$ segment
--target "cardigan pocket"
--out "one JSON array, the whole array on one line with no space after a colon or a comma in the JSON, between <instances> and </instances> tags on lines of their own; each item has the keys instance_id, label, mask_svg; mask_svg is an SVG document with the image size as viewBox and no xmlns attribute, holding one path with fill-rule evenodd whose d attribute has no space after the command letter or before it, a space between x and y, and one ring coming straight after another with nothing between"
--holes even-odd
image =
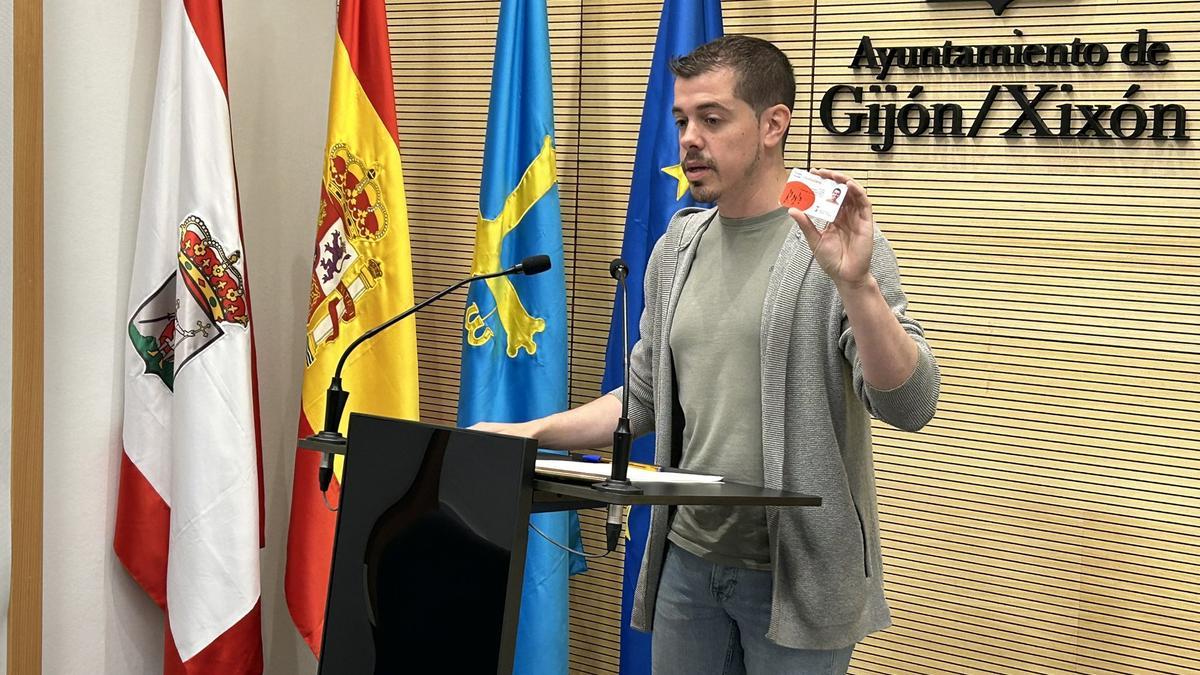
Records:
<instances>
[{"instance_id":1,"label":"cardigan pocket","mask_svg":"<svg viewBox=\"0 0 1200 675\"><path fill-rule=\"evenodd\" d=\"M861 511L855 502L854 509L857 517L862 545L864 578L871 578L870 561L871 557L868 537L866 528Z\"/></svg>"},{"instance_id":2,"label":"cardigan pocket","mask_svg":"<svg viewBox=\"0 0 1200 675\"><path fill-rule=\"evenodd\" d=\"M862 619L873 585L862 573L865 555L856 536L859 530L857 512L850 499L831 499L811 514L790 513L782 509L778 519L778 557L774 558L775 598L783 612L780 617L794 622L797 630L804 626L827 629L857 625Z\"/></svg>"}]
</instances>

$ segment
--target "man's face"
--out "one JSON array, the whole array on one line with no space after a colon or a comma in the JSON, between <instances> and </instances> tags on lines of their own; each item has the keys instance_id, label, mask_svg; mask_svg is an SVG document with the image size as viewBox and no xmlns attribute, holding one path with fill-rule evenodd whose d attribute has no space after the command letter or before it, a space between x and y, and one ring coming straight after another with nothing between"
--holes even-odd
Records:
<instances>
[{"instance_id":1,"label":"man's face","mask_svg":"<svg viewBox=\"0 0 1200 675\"><path fill-rule=\"evenodd\" d=\"M677 78L675 85L675 104L673 110L679 137L681 163L695 199L702 202L718 202L722 194L743 188L758 169L763 151L758 117L750 105L734 94L736 74L728 68L721 68L692 78Z\"/></svg>"}]
</instances>

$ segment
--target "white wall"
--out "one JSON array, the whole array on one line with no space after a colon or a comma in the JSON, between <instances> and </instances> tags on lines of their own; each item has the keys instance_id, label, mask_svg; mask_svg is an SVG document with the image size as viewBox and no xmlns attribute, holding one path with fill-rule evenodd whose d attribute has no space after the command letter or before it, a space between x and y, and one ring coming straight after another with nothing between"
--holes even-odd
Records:
<instances>
[{"instance_id":1,"label":"white wall","mask_svg":"<svg viewBox=\"0 0 1200 675\"><path fill-rule=\"evenodd\" d=\"M0 0L0 96L4 102L0 107L0 129L4 129L4 136L0 143L0 326L11 326L12 254L12 186L13 50L13 8L11 0ZM0 615L0 672L7 672L7 625L11 569L10 485L11 415L0 413L0 607L4 610ZM11 362L12 330L0 328L0 411L11 410Z\"/></svg>"},{"instance_id":2,"label":"white wall","mask_svg":"<svg viewBox=\"0 0 1200 675\"><path fill-rule=\"evenodd\" d=\"M111 548L120 439L121 384L119 380L122 331L148 124L157 49L158 6L154 0L95 3L74 0L44 5L46 358L45 367L44 673L84 673L103 664L107 672L153 672L161 661L161 614L120 568Z\"/></svg>"},{"instance_id":3,"label":"white wall","mask_svg":"<svg viewBox=\"0 0 1200 675\"><path fill-rule=\"evenodd\" d=\"M162 615L126 575L112 552L120 439L122 336L158 49L160 8L158 0L61 0L45 6L46 304L46 454L43 670L49 674L158 672L162 647ZM332 0L262 0L226 3L225 13L234 135L258 350L268 521L268 545L263 554L263 601L268 673L313 672L316 664L292 628L283 599L283 568L302 358L302 335L324 139L334 15Z\"/></svg>"}]
</instances>

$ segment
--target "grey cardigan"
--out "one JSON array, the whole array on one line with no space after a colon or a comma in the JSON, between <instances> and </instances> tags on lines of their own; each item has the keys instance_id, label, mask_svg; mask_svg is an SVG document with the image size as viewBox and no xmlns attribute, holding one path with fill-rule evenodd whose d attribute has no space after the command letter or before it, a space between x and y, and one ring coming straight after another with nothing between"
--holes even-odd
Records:
<instances>
[{"instance_id":1,"label":"grey cardigan","mask_svg":"<svg viewBox=\"0 0 1200 675\"><path fill-rule=\"evenodd\" d=\"M794 224L771 271L761 319L763 486L822 496L822 507L767 508L767 520L774 584L768 638L781 645L806 649L843 648L890 624L890 614L884 598L871 444L870 415L904 430L918 430L933 417L939 390L939 371L919 325L905 314L906 304L893 251L877 229L870 268L892 310L918 347L918 366L908 381L892 391L875 390L864 381L854 338L833 281L820 269L798 227ZM631 352L630 417L635 436L656 431L656 463L678 465L683 414L678 409L669 339L675 308L696 250L695 244L716 213L692 208L677 212L651 254L645 277L645 308L640 322L641 338ZM651 630L671 511L657 506L652 509L648 539L636 592L631 625L643 631Z\"/></svg>"}]
</instances>

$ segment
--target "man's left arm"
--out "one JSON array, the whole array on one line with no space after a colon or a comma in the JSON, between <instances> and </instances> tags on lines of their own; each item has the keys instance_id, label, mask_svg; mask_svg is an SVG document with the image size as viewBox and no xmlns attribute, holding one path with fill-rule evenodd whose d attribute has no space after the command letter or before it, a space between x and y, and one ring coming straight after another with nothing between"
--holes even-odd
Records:
<instances>
[{"instance_id":1,"label":"man's left arm","mask_svg":"<svg viewBox=\"0 0 1200 675\"><path fill-rule=\"evenodd\" d=\"M869 273L864 279L853 282L835 282L856 346L857 356L861 362L862 374L867 384L877 390L894 390L908 382L916 369L918 361L918 350L916 344L902 326L888 301L884 297L875 273Z\"/></svg>"},{"instance_id":2,"label":"man's left arm","mask_svg":"<svg viewBox=\"0 0 1200 675\"><path fill-rule=\"evenodd\" d=\"M846 320L840 346L852 365L855 390L872 414L894 426L908 430L918 430L931 419L935 411L939 385L939 373L920 326L905 314L907 302L901 289L896 261L889 245L875 227L871 206L865 190L849 176L832 171L814 170L816 174L847 185L848 192L837 218L823 230L819 230L798 209L791 209L818 263L833 281L841 298Z\"/></svg>"},{"instance_id":3,"label":"man's left arm","mask_svg":"<svg viewBox=\"0 0 1200 675\"><path fill-rule=\"evenodd\" d=\"M896 259L888 242L880 233L875 237L870 276L867 282L856 286L837 284L843 307L842 329L838 345L851 365L854 391L872 415L897 428L914 431L924 426L934 416L940 385L939 371L920 324L907 314L907 300L901 288Z\"/></svg>"}]
</instances>

